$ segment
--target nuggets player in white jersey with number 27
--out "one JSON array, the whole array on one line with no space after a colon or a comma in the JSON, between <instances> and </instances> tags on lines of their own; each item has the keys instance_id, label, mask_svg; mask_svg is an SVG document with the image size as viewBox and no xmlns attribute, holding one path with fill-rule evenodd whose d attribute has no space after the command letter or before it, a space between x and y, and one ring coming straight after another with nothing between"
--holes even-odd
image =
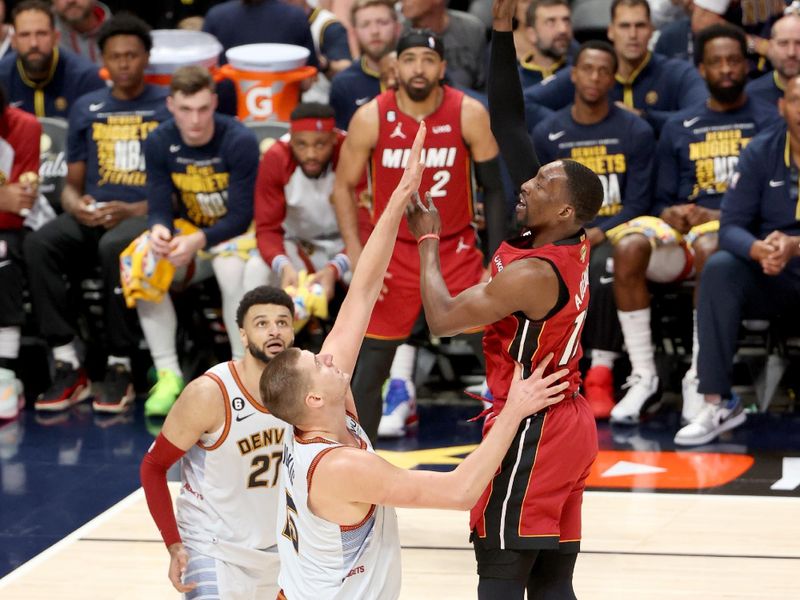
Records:
<instances>
[{"instance_id":1,"label":"nuggets player in white jersey with number 27","mask_svg":"<svg viewBox=\"0 0 800 600\"><path fill-rule=\"evenodd\" d=\"M278 501L278 479L287 425L269 413L258 398L259 380L265 364L293 343L293 300L279 288L261 286L245 294L237 310L239 333L246 351L243 359L217 364L187 386L169 412L161 432L143 460L140 471L149 509L170 554L169 580L177 590L185 593L187 599L255 600L275 597L277 590L278 558L275 535L275 524ZM166 477L167 468L181 459L181 487L174 514Z\"/></svg>"}]
</instances>

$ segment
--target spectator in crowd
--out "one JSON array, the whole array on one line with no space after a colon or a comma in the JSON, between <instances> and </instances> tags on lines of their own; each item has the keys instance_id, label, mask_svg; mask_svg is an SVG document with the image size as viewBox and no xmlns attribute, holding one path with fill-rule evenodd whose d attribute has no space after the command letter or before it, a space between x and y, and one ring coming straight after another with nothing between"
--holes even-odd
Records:
<instances>
[{"instance_id":1,"label":"spectator in crowd","mask_svg":"<svg viewBox=\"0 0 800 600\"><path fill-rule=\"evenodd\" d=\"M447 66L446 71L448 82L456 86L478 91L484 90L486 84L487 48L486 30L482 22L470 14L455 10L447 9L447 0L401 0L402 13L406 21L404 25L405 30L412 29L428 29L441 36L446 50L445 59Z\"/></svg>"},{"instance_id":2,"label":"spectator in crowd","mask_svg":"<svg viewBox=\"0 0 800 600\"><path fill-rule=\"evenodd\" d=\"M173 118L162 124L149 136L144 148L148 169L147 191L149 240L155 254L168 260L181 271L175 277L195 282L215 275L222 294L223 318L228 328L233 357L243 358L244 349L236 331L236 308L244 293L241 269L235 268L244 261L236 249L236 238L245 233L253 219L253 195L259 155L257 142L253 133L235 119L215 113L217 102L214 82L207 70L199 66L187 66L178 70L172 77L167 105ZM149 347L158 378L145 403L145 415L165 416L182 390L184 383L176 346L177 316L169 294L165 294L160 302L139 300L136 305L140 323ZM187 220L195 231L179 235L173 235L175 218ZM173 196L178 198L177 211L173 206Z\"/></svg>"},{"instance_id":3,"label":"spectator in crowd","mask_svg":"<svg viewBox=\"0 0 800 600\"><path fill-rule=\"evenodd\" d=\"M56 24L61 36L59 41L62 45L99 66L103 66L102 54L98 46L100 31L104 23L112 17L109 7L98 0L53 0L53 7L57 16Z\"/></svg>"},{"instance_id":4,"label":"spectator in crowd","mask_svg":"<svg viewBox=\"0 0 800 600\"><path fill-rule=\"evenodd\" d=\"M130 353L138 344L132 312L126 309L120 290L119 253L146 228L146 169L142 147L143 140L168 116L164 89L146 84L144 74L152 41L147 24L132 15L122 15L106 21L98 36L98 43L113 87L100 89L78 98L70 111L67 150L68 172L62 198L64 213L26 238L24 245L31 295L40 332L53 352L56 370L51 387L36 400L37 410L59 411L90 396L90 384L80 361L76 344L78 331L69 310L68 291L63 275L74 281L86 274L86 265L101 264L106 322L114 325L106 328L109 356L105 380L93 403L95 410L103 412L120 412L135 399L130 370Z\"/></svg>"},{"instance_id":5,"label":"spectator in crowd","mask_svg":"<svg viewBox=\"0 0 800 600\"><path fill-rule=\"evenodd\" d=\"M367 165L371 165L372 218L378 219L399 178L420 119L425 119L430 133L426 145L424 185L437 198L448 198L439 205L443 213L442 243L452 258L445 267L446 277L453 290L462 289L480 281L483 274L482 258L476 244L472 221L472 183L469 165L472 160L478 185L483 187L490 247L493 252L504 236L505 204L496 143L489 128L487 111L479 102L440 82L445 70L443 41L431 30L409 30L398 41L398 90L388 90L363 106L355 114L338 164L333 197L342 234L350 257L356 263L362 247L357 224L355 193ZM389 374L395 350L409 335L421 309L419 290L419 261L415 242L406 225L402 225L389 270L388 291L375 307L354 380L361 421L371 439L375 439L379 424L386 435L402 435L406 424L415 418L413 398L407 398L394 406L387 401L386 412L381 420L381 387ZM413 367L413 359L403 374L393 373L401 385L410 384Z\"/></svg>"},{"instance_id":6,"label":"spectator in crowd","mask_svg":"<svg viewBox=\"0 0 800 600\"><path fill-rule=\"evenodd\" d=\"M611 369L604 366L613 363L614 351L621 352L622 342L613 295L613 269L608 269L614 246L606 242L606 232L623 223L647 213L652 203L652 180L655 151L655 141L652 129L643 119L615 105L609 98L617 68L615 51L607 42L591 41L582 45L576 57L571 76L576 89L574 102L537 125L533 133L534 145L540 161L544 164L559 159L570 159L580 162L596 172L604 187L604 201L596 219L587 225L587 234L592 245L590 264L590 287L591 299L584 328L584 344L592 350L592 367L584 381L585 396L590 403L597 418L607 418L614 404Z\"/></svg>"},{"instance_id":7,"label":"spectator in crowd","mask_svg":"<svg viewBox=\"0 0 800 600\"><path fill-rule=\"evenodd\" d=\"M693 4L691 0L679 0L678 4L682 7L684 12L683 16L663 25L655 32L651 41L655 40L654 52L666 57L683 59L693 63L694 41L694 33L699 30L692 27L697 24L692 22L691 15ZM714 23L708 23L706 26Z\"/></svg>"},{"instance_id":8,"label":"spectator in crowd","mask_svg":"<svg viewBox=\"0 0 800 600\"><path fill-rule=\"evenodd\" d=\"M298 271L305 270L313 274L312 283L321 283L329 299L333 297L335 283L349 273L350 261L346 256L335 213L330 201L334 183L334 175L345 134L335 129L333 109L329 106L315 103L305 103L299 105L291 114L289 139L276 141L265 153L260 162L255 194L255 207L256 237L261 256L270 267L281 288L298 285Z\"/></svg>"},{"instance_id":9,"label":"spectator in crowd","mask_svg":"<svg viewBox=\"0 0 800 600\"><path fill-rule=\"evenodd\" d=\"M15 418L24 401L22 384L16 375L21 336L21 327L26 320L23 306L24 272L23 258L24 216L32 209L37 197L36 181L39 167L39 143L41 135L41 126L33 116L19 109L7 105L5 92L0 85L0 164L0 272L0 419L10 419Z\"/></svg>"},{"instance_id":10,"label":"spectator in crowd","mask_svg":"<svg viewBox=\"0 0 800 600\"><path fill-rule=\"evenodd\" d=\"M65 48L58 48L60 34L55 28L55 18L50 4L42 0L25 0L14 7L12 15L15 29L14 42L14 51L0 60L0 80L7 89L9 102L39 117L67 117L69 109L78 97L88 92L105 87L105 82L99 77L97 65Z\"/></svg>"},{"instance_id":11,"label":"spectator in crowd","mask_svg":"<svg viewBox=\"0 0 800 600\"><path fill-rule=\"evenodd\" d=\"M360 53L360 59L354 62L346 69L334 77L331 84L330 103L335 112L336 127L342 130L346 130L353 115L358 108L386 89L381 79L382 67L381 63L395 48L400 31L400 27L393 0L357 0L353 4L351 18Z\"/></svg>"},{"instance_id":12,"label":"spectator in crowd","mask_svg":"<svg viewBox=\"0 0 800 600\"><path fill-rule=\"evenodd\" d=\"M6 18L6 5L4 0L0 0L0 59L12 50L12 41L14 30L13 26L5 22Z\"/></svg>"},{"instance_id":13,"label":"spectator in crowd","mask_svg":"<svg viewBox=\"0 0 800 600\"><path fill-rule=\"evenodd\" d=\"M769 57L774 70L748 83L745 89L748 95L776 105L779 99L783 97L786 84L793 77L800 73L800 14L791 12L773 24L769 44Z\"/></svg>"},{"instance_id":14,"label":"spectator in crowd","mask_svg":"<svg viewBox=\"0 0 800 600\"><path fill-rule=\"evenodd\" d=\"M699 384L695 393L703 395L702 408L689 423L676 434L675 443L679 445L698 445L710 442L722 432L736 427L746 420L741 401L731 390L732 367L742 318L773 318L779 315L794 316L800 301L800 226L797 213L798 189L798 166L800 162L800 78L796 76L787 81L784 97L778 100L785 123L754 138L743 151L729 187L722 200L719 239L720 250L710 258L700 279L697 315L701 353L697 364Z\"/></svg>"},{"instance_id":15,"label":"spectator in crowd","mask_svg":"<svg viewBox=\"0 0 800 600\"><path fill-rule=\"evenodd\" d=\"M317 67L320 66L310 27L305 12L297 6L292 6L280 0L229 0L211 8L204 19L203 30L215 36L226 50L232 47L255 43L283 43L306 47L310 53L307 64ZM227 62L223 51L220 57L220 62Z\"/></svg>"},{"instance_id":16,"label":"spectator in crowd","mask_svg":"<svg viewBox=\"0 0 800 600\"><path fill-rule=\"evenodd\" d=\"M532 0L524 14L524 22L521 28L529 43L530 51L519 59L520 78L523 88L539 83L565 67L569 61L569 53L573 40L570 5L566 0ZM519 38L515 33L515 46Z\"/></svg>"},{"instance_id":17,"label":"spectator in crowd","mask_svg":"<svg viewBox=\"0 0 800 600\"><path fill-rule=\"evenodd\" d=\"M334 14L325 8L312 6L307 0L284 0L288 3L300 7L306 14L311 31L316 53L320 64L320 71L312 87L303 94L303 101L308 102L315 102L328 103L330 90L330 80L337 74L350 66L352 59L349 48L347 31Z\"/></svg>"},{"instance_id":18,"label":"spectator in crowd","mask_svg":"<svg viewBox=\"0 0 800 600\"><path fill-rule=\"evenodd\" d=\"M648 51L648 43L653 30L650 21L649 5L646 0L614 0L611 7L611 23L608 29L608 36L614 46L618 59L617 82L611 96L619 106L646 119L658 135L665 121L675 112L705 100L707 93L704 83L694 67L685 61L665 58ZM565 68L545 85L532 86L525 91L525 104L543 105L554 110L566 106L574 96L574 87Z\"/></svg>"},{"instance_id":19,"label":"spectator in crowd","mask_svg":"<svg viewBox=\"0 0 800 600\"><path fill-rule=\"evenodd\" d=\"M708 84L710 99L674 116L665 124L658 146L656 203L651 213L660 217L641 217L608 232L609 239L616 244L614 255L614 292L625 344L632 368L625 395L610 413L612 422L627 424L638 423L641 412L660 397L660 384L655 365L650 326L650 298L646 280L664 283L699 276L708 257L716 250L720 201L736 168L740 152L756 134L777 122L777 112L773 106L748 97L744 92L747 70L745 34L739 27L720 23L698 33L695 53L701 74ZM695 318L692 365L684 377L683 419L691 420L702 406L695 399L698 344Z\"/></svg>"}]
</instances>

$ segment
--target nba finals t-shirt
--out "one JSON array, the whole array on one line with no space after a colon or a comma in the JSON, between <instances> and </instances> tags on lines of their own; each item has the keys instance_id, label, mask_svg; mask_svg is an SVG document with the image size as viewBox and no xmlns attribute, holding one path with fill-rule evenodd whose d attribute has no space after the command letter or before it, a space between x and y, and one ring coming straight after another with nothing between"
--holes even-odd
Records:
<instances>
[{"instance_id":1,"label":"nba finals t-shirt","mask_svg":"<svg viewBox=\"0 0 800 600\"><path fill-rule=\"evenodd\" d=\"M70 113L67 147L67 159L68 163L86 161L86 175L84 192L99 201L113 201L137 202L146 198L146 169L143 142L156 127L170 116L165 103L167 89L148 85L140 96L131 100L121 100L114 97L110 89L103 89L88 93L76 100Z\"/></svg>"}]
</instances>

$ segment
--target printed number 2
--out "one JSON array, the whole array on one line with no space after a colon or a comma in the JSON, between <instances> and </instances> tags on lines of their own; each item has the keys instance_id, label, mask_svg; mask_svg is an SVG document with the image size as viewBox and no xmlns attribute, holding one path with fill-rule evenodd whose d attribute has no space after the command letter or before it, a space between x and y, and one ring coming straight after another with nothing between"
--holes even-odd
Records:
<instances>
[{"instance_id":1,"label":"printed number 2","mask_svg":"<svg viewBox=\"0 0 800 600\"><path fill-rule=\"evenodd\" d=\"M253 468L248 481L248 488L263 487L274 487L277 482L282 453L280 450L269 455L260 455L254 457L251 464ZM267 472L273 463L275 466L274 473L271 482L268 476L261 479L259 477Z\"/></svg>"},{"instance_id":2,"label":"printed number 2","mask_svg":"<svg viewBox=\"0 0 800 600\"><path fill-rule=\"evenodd\" d=\"M565 349L558 364L559 367L566 365L574 356L576 354L582 328L584 322L586 317L586 311L584 310L579 313L575 319L572 333L568 341Z\"/></svg>"},{"instance_id":3,"label":"printed number 2","mask_svg":"<svg viewBox=\"0 0 800 600\"><path fill-rule=\"evenodd\" d=\"M444 189L451 177L450 172L446 170L439 170L434 173L432 177L433 181L435 182L430 189L430 193L433 198L445 197L448 193Z\"/></svg>"}]
</instances>

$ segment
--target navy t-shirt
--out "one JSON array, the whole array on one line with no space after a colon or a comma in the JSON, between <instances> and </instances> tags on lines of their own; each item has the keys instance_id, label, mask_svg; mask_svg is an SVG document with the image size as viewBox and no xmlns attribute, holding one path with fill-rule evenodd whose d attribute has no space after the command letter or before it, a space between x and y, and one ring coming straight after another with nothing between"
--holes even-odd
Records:
<instances>
[{"instance_id":1,"label":"navy t-shirt","mask_svg":"<svg viewBox=\"0 0 800 600\"><path fill-rule=\"evenodd\" d=\"M537 154L542 164L558 159L572 159L583 164L593 170L601 180L604 190L604 201L596 219L586 227L597 226L606 231L635 217L647 214L652 203L653 169L656 148L653 131L649 124L636 115L612 105L608 114L602 121L589 125L578 124L572 117L572 104L554 114L535 127L533 137Z\"/></svg>"},{"instance_id":2,"label":"navy t-shirt","mask_svg":"<svg viewBox=\"0 0 800 600\"><path fill-rule=\"evenodd\" d=\"M84 95L76 100L70 112L67 145L67 163L86 162L86 173L84 192L99 201L109 201L116 200L134 202L145 199L147 174L142 143L155 128L170 116L166 106L167 89L159 86L147 85L141 95L131 100L121 100L114 97L110 89L104 88Z\"/></svg>"},{"instance_id":3,"label":"navy t-shirt","mask_svg":"<svg viewBox=\"0 0 800 600\"><path fill-rule=\"evenodd\" d=\"M173 219L179 216L200 227L205 232L208 248L245 232L253 219L253 195L259 160L258 143L253 132L236 120L228 116L216 114L214 118L214 135L208 143L202 146L187 146L173 118L156 128L144 145L148 168L148 226L160 224L172 230ZM178 199L178 213L173 210L173 195Z\"/></svg>"},{"instance_id":4,"label":"navy t-shirt","mask_svg":"<svg viewBox=\"0 0 800 600\"><path fill-rule=\"evenodd\" d=\"M383 91L381 87L380 74L369 69L366 65L366 60L363 56L360 60L354 62L348 67L332 78L329 103L335 112L336 127L342 130L346 130L353 115L359 107L366 103Z\"/></svg>"}]
</instances>

